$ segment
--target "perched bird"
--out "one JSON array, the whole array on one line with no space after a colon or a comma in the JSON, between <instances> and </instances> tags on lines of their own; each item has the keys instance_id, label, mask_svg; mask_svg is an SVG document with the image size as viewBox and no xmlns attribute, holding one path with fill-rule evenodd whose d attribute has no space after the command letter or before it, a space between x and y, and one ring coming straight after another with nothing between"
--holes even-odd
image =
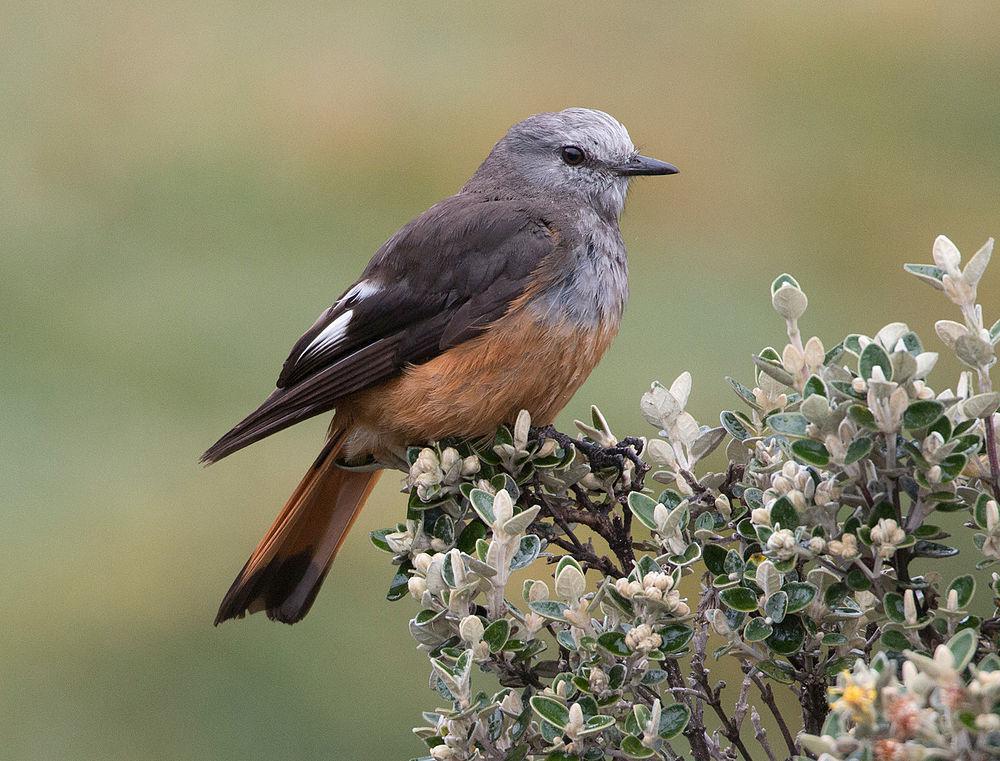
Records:
<instances>
[{"instance_id":1,"label":"perched bird","mask_svg":"<svg viewBox=\"0 0 1000 761\"><path fill-rule=\"evenodd\" d=\"M292 624L306 615L337 552L381 472L344 469L340 465L373 461L375 466L400 464L408 444L490 434L524 408L537 425L549 425L595 366L617 332L627 296L627 263L619 222L631 177L677 173L673 165L638 154L624 126L605 112L581 108L533 115L510 128L459 192L437 204L399 230L376 253L360 277L295 343L269 398L204 453L201 460L209 464L304 419L335 410L326 445L235 580L221 604L215 623L265 609L270 618Z\"/></svg>"}]
</instances>

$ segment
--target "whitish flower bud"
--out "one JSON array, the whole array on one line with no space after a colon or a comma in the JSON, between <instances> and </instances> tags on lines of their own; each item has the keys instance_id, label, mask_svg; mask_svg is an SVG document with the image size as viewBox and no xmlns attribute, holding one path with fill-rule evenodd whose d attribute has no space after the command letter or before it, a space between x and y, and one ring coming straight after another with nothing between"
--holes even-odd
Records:
<instances>
[{"instance_id":1,"label":"whitish flower bud","mask_svg":"<svg viewBox=\"0 0 1000 761\"><path fill-rule=\"evenodd\" d=\"M522 450L525 448L530 430L531 420L530 414L525 410L521 410L518 415L515 422L513 433L514 444L516 448Z\"/></svg>"},{"instance_id":2,"label":"whitish flower bud","mask_svg":"<svg viewBox=\"0 0 1000 761\"><path fill-rule=\"evenodd\" d=\"M822 537L814 536L809 539L808 546L809 551L815 554L822 554L826 548L826 542Z\"/></svg>"},{"instance_id":3,"label":"whitish flower bud","mask_svg":"<svg viewBox=\"0 0 1000 761\"><path fill-rule=\"evenodd\" d=\"M589 677L589 684L591 691L598 694L608 689L609 683L609 679L606 673L597 667L591 669Z\"/></svg>"},{"instance_id":4,"label":"whitish flower bud","mask_svg":"<svg viewBox=\"0 0 1000 761\"><path fill-rule=\"evenodd\" d=\"M867 383L865 379L861 377L855 377L851 382L852 389L857 393L861 394L867 392Z\"/></svg>"},{"instance_id":5,"label":"whitish flower bud","mask_svg":"<svg viewBox=\"0 0 1000 761\"><path fill-rule=\"evenodd\" d=\"M587 609L588 606L586 601L578 600L566 609L563 614L567 621L580 629L589 630L591 625L590 616Z\"/></svg>"},{"instance_id":6,"label":"whitish flower bud","mask_svg":"<svg viewBox=\"0 0 1000 761\"><path fill-rule=\"evenodd\" d=\"M462 460L461 472L462 476L470 476L479 472L481 468L481 464L479 458L474 455L470 455Z\"/></svg>"},{"instance_id":7,"label":"whitish flower bud","mask_svg":"<svg viewBox=\"0 0 1000 761\"><path fill-rule=\"evenodd\" d=\"M519 693L515 690L511 690L504 698L500 705L501 710L510 716L520 716L524 709L523 702Z\"/></svg>"},{"instance_id":8,"label":"whitish flower bud","mask_svg":"<svg viewBox=\"0 0 1000 761\"><path fill-rule=\"evenodd\" d=\"M616 590L624 597L629 598L639 595L643 593L643 587L640 581L631 581L626 578L618 578L615 583Z\"/></svg>"},{"instance_id":9,"label":"whitish flower bud","mask_svg":"<svg viewBox=\"0 0 1000 761\"><path fill-rule=\"evenodd\" d=\"M643 587L648 588L657 588L662 591L668 590L672 587L673 581L670 575L660 572L650 572L645 575L642 580Z\"/></svg>"},{"instance_id":10,"label":"whitish flower bud","mask_svg":"<svg viewBox=\"0 0 1000 761\"><path fill-rule=\"evenodd\" d=\"M715 500L715 509L727 520L732 516L732 509L730 501L728 497L720 494Z\"/></svg>"},{"instance_id":11,"label":"whitish flower bud","mask_svg":"<svg viewBox=\"0 0 1000 761\"><path fill-rule=\"evenodd\" d=\"M945 609L949 611L958 611L958 593L956 589L951 589L948 593Z\"/></svg>"},{"instance_id":12,"label":"whitish flower bud","mask_svg":"<svg viewBox=\"0 0 1000 761\"><path fill-rule=\"evenodd\" d=\"M581 706L577 703L573 703L570 707L568 712L569 720L565 728L565 732L571 737L575 737L579 731L584 728L584 718Z\"/></svg>"},{"instance_id":13,"label":"whitish flower bud","mask_svg":"<svg viewBox=\"0 0 1000 761\"><path fill-rule=\"evenodd\" d=\"M786 560L794 557L797 544L792 531L785 529L781 529L772 533L767 542L767 550L780 560Z\"/></svg>"},{"instance_id":14,"label":"whitish flower bud","mask_svg":"<svg viewBox=\"0 0 1000 761\"><path fill-rule=\"evenodd\" d=\"M907 589L904 593L903 602L905 622L909 625L916 624L918 619L914 594L912 589Z\"/></svg>"},{"instance_id":15,"label":"whitish flower bud","mask_svg":"<svg viewBox=\"0 0 1000 761\"><path fill-rule=\"evenodd\" d=\"M754 508L751 512L751 522L757 525L766 526L771 526L770 513L770 508L764 507L760 508Z\"/></svg>"},{"instance_id":16,"label":"whitish flower bud","mask_svg":"<svg viewBox=\"0 0 1000 761\"><path fill-rule=\"evenodd\" d=\"M995 732L1000 730L1000 716L995 713L985 713L977 716L975 720L976 727L982 731L987 732Z\"/></svg>"},{"instance_id":17,"label":"whitish flower bud","mask_svg":"<svg viewBox=\"0 0 1000 761\"><path fill-rule=\"evenodd\" d=\"M872 544L876 547L878 554L884 558L892 557L896 550L895 546L905 539L905 533L898 525L894 519L879 519L878 523L871 530L870 536Z\"/></svg>"},{"instance_id":18,"label":"whitish flower bud","mask_svg":"<svg viewBox=\"0 0 1000 761\"><path fill-rule=\"evenodd\" d=\"M669 510L661 503L657 503L653 512L653 520L658 529L662 531L669 517Z\"/></svg>"},{"instance_id":19,"label":"whitish flower bud","mask_svg":"<svg viewBox=\"0 0 1000 761\"><path fill-rule=\"evenodd\" d=\"M416 468L418 473L425 473L437 470L439 466L439 462L436 454L433 449L428 448L424 448L419 453L413 467Z\"/></svg>"},{"instance_id":20,"label":"whitish flower bud","mask_svg":"<svg viewBox=\"0 0 1000 761\"><path fill-rule=\"evenodd\" d=\"M451 447L443 449L441 456L441 469L447 472L456 465L460 459L458 451Z\"/></svg>"},{"instance_id":21,"label":"whitish flower bud","mask_svg":"<svg viewBox=\"0 0 1000 761\"><path fill-rule=\"evenodd\" d=\"M460 635L464 641L471 644L475 644L481 641L484 631L484 626L480 618L474 615L469 615L462 619L459 626L459 631Z\"/></svg>"},{"instance_id":22,"label":"whitish flower bud","mask_svg":"<svg viewBox=\"0 0 1000 761\"><path fill-rule=\"evenodd\" d=\"M408 579L407 586L411 596L419 602L422 598L423 594L427 589L427 584L424 578L417 576L413 576Z\"/></svg>"},{"instance_id":23,"label":"whitish flower bud","mask_svg":"<svg viewBox=\"0 0 1000 761\"><path fill-rule=\"evenodd\" d=\"M446 745L442 744L434 747L429 750L430 756L436 761L456 761L459 757L458 752L454 749Z\"/></svg>"},{"instance_id":24,"label":"whitish flower bud","mask_svg":"<svg viewBox=\"0 0 1000 761\"><path fill-rule=\"evenodd\" d=\"M541 616L533 611L531 611L525 615L524 624L526 631L526 639L530 639L540 630L545 626L545 619Z\"/></svg>"},{"instance_id":25,"label":"whitish flower bud","mask_svg":"<svg viewBox=\"0 0 1000 761\"><path fill-rule=\"evenodd\" d=\"M852 534L845 534L838 540L833 540L827 543L827 549L829 554L840 557L846 560L850 560L860 556L860 551L858 545L856 536Z\"/></svg>"},{"instance_id":26,"label":"whitish flower bud","mask_svg":"<svg viewBox=\"0 0 1000 761\"><path fill-rule=\"evenodd\" d=\"M661 636L653 630L651 626L647 624L642 624L633 628L626 634L625 641L627 647L632 650L642 653L647 653L659 647L662 642Z\"/></svg>"},{"instance_id":27,"label":"whitish flower bud","mask_svg":"<svg viewBox=\"0 0 1000 761\"><path fill-rule=\"evenodd\" d=\"M555 440L547 437L542 443L536 454L537 457L542 458L549 457L555 454L559 447L559 443Z\"/></svg>"},{"instance_id":28,"label":"whitish flower bud","mask_svg":"<svg viewBox=\"0 0 1000 761\"><path fill-rule=\"evenodd\" d=\"M427 571L432 563L433 559L430 554L421 552L414 557L412 562L415 569L420 573L426 575Z\"/></svg>"},{"instance_id":29,"label":"whitish flower bud","mask_svg":"<svg viewBox=\"0 0 1000 761\"><path fill-rule=\"evenodd\" d=\"M797 320L804 312L808 305L808 300L805 294L798 288L788 283L785 283L772 294L772 306L777 313L787 320Z\"/></svg>"},{"instance_id":30,"label":"whitish flower bud","mask_svg":"<svg viewBox=\"0 0 1000 761\"><path fill-rule=\"evenodd\" d=\"M818 505L827 505L837 501L842 491L833 478L822 480L816 487L813 497L813 501Z\"/></svg>"}]
</instances>

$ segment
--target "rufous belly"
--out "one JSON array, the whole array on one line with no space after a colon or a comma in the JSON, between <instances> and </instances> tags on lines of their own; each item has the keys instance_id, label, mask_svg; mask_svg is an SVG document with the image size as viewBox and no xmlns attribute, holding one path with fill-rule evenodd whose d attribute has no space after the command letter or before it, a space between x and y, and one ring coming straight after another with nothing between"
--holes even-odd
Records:
<instances>
[{"instance_id":1,"label":"rufous belly","mask_svg":"<svg viewBox=\"0 0 1000 761\"><path fill-rule=\"evenodd\" d=\"M550 424L594 368L617 331L617 325L586 328L565 322L554 323L522 307L476 338L461 344L423 364L407 368L399 377L347 399L338 407L332 428L348 428L347 457L398 451L401 446L436 441L452 436L470 437L490 434L502 423L512 423L521 409L529 411L534 425Z\"/></svg>"}]
</instances>

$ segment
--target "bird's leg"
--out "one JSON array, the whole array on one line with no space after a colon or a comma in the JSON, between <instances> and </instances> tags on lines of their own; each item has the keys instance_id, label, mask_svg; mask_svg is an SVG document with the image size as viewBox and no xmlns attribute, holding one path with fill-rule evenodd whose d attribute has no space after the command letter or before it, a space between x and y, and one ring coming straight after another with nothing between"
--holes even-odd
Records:
<instances>
[{"instance_id":1,"label":"bird's leg","mask_svg":"<svg viewBox=\"0 0 1000 761\"><path fill-rule=\"evenodd\" d=\"M639 458L643 450L643 441L638 437L626 437L612 447L604 447L597 443L583 439L573 439L569 436L556 430L552 425L535 428L534 433L539 438L551 438L566 450L572 446L585 455L593 471L614 467L620 474L624 473L626 460L632 462L636 469L637 483L641 483L644 475L650 467Z\"/></svg>"}]
</instances>

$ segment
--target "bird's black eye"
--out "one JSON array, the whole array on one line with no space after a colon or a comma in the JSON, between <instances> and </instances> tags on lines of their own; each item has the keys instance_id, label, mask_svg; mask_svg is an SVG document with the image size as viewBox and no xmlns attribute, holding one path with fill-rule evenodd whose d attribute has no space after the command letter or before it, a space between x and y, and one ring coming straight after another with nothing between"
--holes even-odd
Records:
<instances>
[{"instance_id":1,"label":"bird's black eye","mask_svg":"<svg viewBox=\"0 0 1000 761\"><path fill-rule=\"evenodd\" d=\"M581 148L571 145L561 147L560 155L562 159L567 165L574 166L582 164L587 156Z\"/></svg>"}]
</instances>

